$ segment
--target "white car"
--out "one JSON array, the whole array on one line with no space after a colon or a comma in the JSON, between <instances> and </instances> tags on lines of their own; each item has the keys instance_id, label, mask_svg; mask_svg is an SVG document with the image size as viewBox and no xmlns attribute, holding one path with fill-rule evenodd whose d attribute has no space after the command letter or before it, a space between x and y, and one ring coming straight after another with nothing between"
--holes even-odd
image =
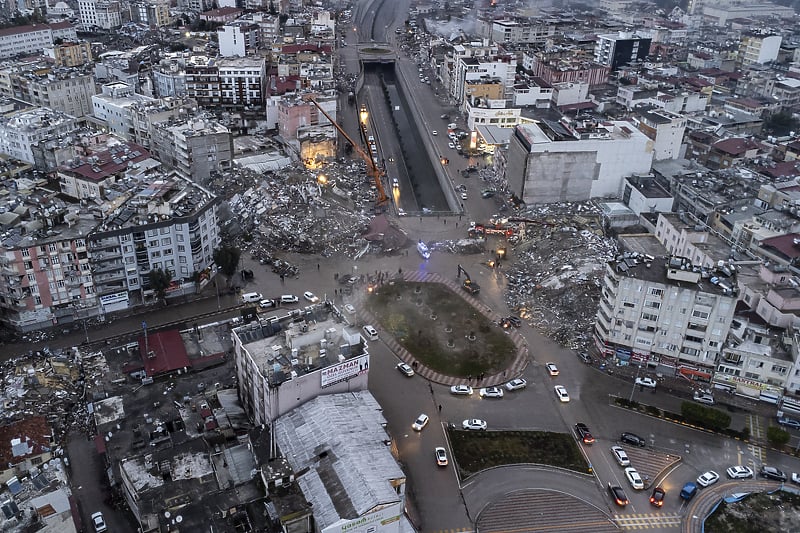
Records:
<instances>
[{"instance_id":1,"label":"white car","mask_svg":"<svg viewBox=\"0 0 800 533\"><path fill-rule=\"evenodd\" d=\"M453 385L450 390L452 394L459 395L472 395L473 391L472 387L467 385Z\"/></svg>"},{"instance_id":2,"label":"white car","mask_svg":"<svg viewBox=\"0 0 800 533\"><path fill-rule=\"evenodd\" d=\"M699 486L703 487L707 487L714 484L719 480L719 476L716 472L712 471L707 471L698 477L696 481Z\"/></svg>"},{"instance_id":3,"label":"white car","mask_svg":"<svg viewBox=\"0 0 800 533\"><path fill-rule=\"evenodd\" d=\"M412 425L412 429L416 431L422 431L429 421L429 416L423 413L418 416L418 417Z\"/></svg>"},{"instance_id":4,"label":"white car","mask_svg":"<svg viewBox=\"0 0 800 533\"><path fill-rule=\"evenodd\" d=\"M556 385L554 388L555 393L557 397L562 403L566 403L570 401L566 388L560 385Z\"/></svg>"},{"instance_id":5,"label":"white car","mask_svg":"<svg viewBox=\"0 0 800 533\"><path fill-rule=\"evenodd\" d=\"M483 420L477 419L470 419L462 421L462 429L467 430L487 430L487 422Z\"/></svg>"},{"instance_id":6,"label":"white car","mask_svg":"<svg viewBox=\"0 0 800 533\"><path fill-rule=\"evenodd\" d=\"M270 308L275 306L276 304L275 300L271 299L264 299L259 302L259 306L261 309L265 309Z\"/></svg>"},{"instance_id":7,"label":"white car","mask_svg":"<svg viewBox=\"0 0 800 533\"><path fill-rule=\"evenodd\" d=\"M523 378L517 378L512 380L505 384L505 388L509 391L519 390L525 388L527 384L526 380Z\"/></svg>"},{"instance_id":8,"label":"white car","mask_svg":"<svg viewBox=\"0 0 800 533\"><path fill-rule=\"evenodd\" d=\"M408 377L412 377L415 373L413 369L407 364L403 362L401 362L396 365L397 369L406 376Z\"/></svg>"},{"instance_id":9,"label":"white car","mask_svg":"<svg viewBox=\"0 0 800 533\"><path fill-rule=\"evenodd\" d=\"M699 403L702 403L708 405L714 405L715 403L713 396L711 394L699 392L694 392L693 399Z\"/></svg>"},{"instance_id":10,"label":"white car","mask_svg":"<svg viewBox=\"0 0 800 533\"><path fill-rule=\"evenodd\" d=\"M612 454L620 466L625 467L630 466L630 461L625 451L622 447L618 446L612 446L611 449Z\"/></svg>"},{"instance_id":11,"label":"white car","mask_svg":"<svg viewBox=\"0 0 800 533\"><path fill-rule=\"evenodd\" d=\"M435 447L435 453L436 461L438 466L447 466L448 460L445 448L441 447Z\"/></svg>"},{"instance_id":12,"label":"white car","mask_svg":"<svg viewBox=\"0 0 800 533\"><path fill-rule=\"evenodd\" d=\"M101 512L97 512L91 515L91 519L96 533L102 533L107 531L107 527L103 516Z\"/></svg>"},{"instance_id":13,"label":"white car","mask_svg":"<svg viewBox=\"0 0 800 533\"><path fill-rule=\"evenodd\" d=\"M344 311L349 314L355 314L356 312L356 310L352 304L347 304L343 306Z\"/></svg>"},{"instance_id":14,"label":"white car","mask_svg":"<svg viewBox=\"0 0 800 533\"><path fill-rule=\"evenodd\" d=\"M792 473L790 478L793 483L800 485L800 474L796 473Z\"/></svg>"},{"instance_id":15,"label":"white car","mask_svg":"<svg viewBox=\"0 0 800 533\"><path fill-rule=\"evenodd\" d=\"M319 302L319 298L311 292L306 290L303 294L304 299L312 303L316 303Z\"/></svg>"},{"instance_id":16,"label":"white car","mask_svg":"<svg viewBox=\"0 0 800 533\"><path fill-rule=\"evenodd\" d=\"M636 490L644 490L644 482L640 475L636 469L632 467L627 467L624 471L626 477L632 488Z\"/></svg>"},{"instance_id":17,"label":"white car","mask_svg":"<svg viewBox=\"0 0 800 533\"><path fill-rule=\"evenodd\" d=\"M652 388L657 388L657 383L654 379L647 377L640 377L635 379L635 384L645 387Z\"/></svg>"},{"instance_id":18,"label":"white car","mask_svg":"<svg viewBox=\"0 0 800 533\"><path fill-rule=\"evenodd\" d=\"M488 387L486 388L480 388L479 393L480 397L485 398L503 398L503 390L499 387Z\"/></svg>"},{"instance_id":19,"label":"white car","mask_svg":"<svg viewBox=\"0 0 800 533\"><path fill-rule=\"evenodd\" d=\"M432 130L432 132L431 132L433 136L437 136L438 135L438 131L436 130Z\"/></svg>"},{"instance_id":20,"label":"white car","mask_svg":"<svg viewBox=\"0 0 800 533\"><path fill-rule=\"evenodd\" d=\"M468 196L466 192L462 192L460 196L462 200L467 200L468 198Z\"/></svg>"},{"instance_id":21,"label":"white car","mask_svg":"<svg viewBox=\"0 0 800 533\"><path fill-rule=\"evenodd\" d=\"M453 142L449 142L448 145L449 148L451 149L455 149L455 144Z\"/></svg>"},{"instance_id":22,"label":"white car","mask_svg":"<svg viewBox=\"0 0 800 533\"><path fill-rule=\"evenodd\" d=\"M751 468L745 466L737 465L738 466L733 466L727 469L726 472L729 478L734 479L742 479L753 478L754 474Z\"/></svg>"},{"instance_id":23,"label":"white car","mask_svg":"<svg viewBox=\"0 0 800 533\"><path fill-rule=\"evenodd\" d=\"M550 376L557 376L559 375L559 371L555 363L549 362L547 363L546 364L546 368Z\"/></svg>"}]
</instances>

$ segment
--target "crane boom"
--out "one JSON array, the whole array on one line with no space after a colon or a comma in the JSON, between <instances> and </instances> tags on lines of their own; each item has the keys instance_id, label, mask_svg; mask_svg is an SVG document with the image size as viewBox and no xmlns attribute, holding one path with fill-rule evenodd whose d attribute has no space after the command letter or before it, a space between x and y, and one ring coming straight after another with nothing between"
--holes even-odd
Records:
<instances>
[{"instance_id":1,"label":"crane boom","mask_svg":"<svg viewBox=\"0 0 800 533\"><path fill-rule=\"evenodd\" d=\"M387 203L389 199L385 192L383 185L383 180L384 172L376 163L368 152L358 143L353 140L348 134L321 106L313 96L308 95L303 98L313 103L317 108L345 138L359 155L365 161L367 169L368 176L372 178L377 190L378 197L376 201L378 207L383 207Z\"/></svg>"}]
</instances>

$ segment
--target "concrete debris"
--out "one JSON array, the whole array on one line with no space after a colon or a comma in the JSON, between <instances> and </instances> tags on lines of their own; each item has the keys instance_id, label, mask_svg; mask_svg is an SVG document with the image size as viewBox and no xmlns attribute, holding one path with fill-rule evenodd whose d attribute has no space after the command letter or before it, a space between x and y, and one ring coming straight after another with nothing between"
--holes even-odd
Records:
<instances>
[{"instance_id":1,"label":"concrete debris","mask_svg":"<svg viewBox=\"0 0 800 533\"><path fill-rule=\"evenodd\" d=\"M571 349L585 349L590 343L605 265L618 254L617 241L603 234L601 211L591 203L561 203L529 206L523 211L514 215L514 219L525 219L531 222L519 222L513 238L508 240L513 246L511 253L515 260L505 272L508 284L505 296L507 305L548 337Z\"/></svg>"}]
</instances>

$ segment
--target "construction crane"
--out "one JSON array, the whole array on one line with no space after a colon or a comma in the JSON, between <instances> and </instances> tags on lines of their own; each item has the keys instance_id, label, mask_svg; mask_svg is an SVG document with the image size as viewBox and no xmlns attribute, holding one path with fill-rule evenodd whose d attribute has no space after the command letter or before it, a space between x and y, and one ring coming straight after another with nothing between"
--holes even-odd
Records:
<instances>
[{"instance_id":1,"label":"construction crane","mask_svg":"<svg viewBox=\"0 0 800 533\"><path fill-rule=\"evenodd\" d=\"M385 173L377 164L371 155L362 147L360 143L355 142L339 124L326 112L312 95L308 95L303 98L314 104L317 108L345 138L362 159L365 161L368 175L373 181L377 191L377 196L376 205L380 210L385 209L389 199L385 192L383 185L383 180ZM360 117L362 122L366 120L366 116ZM367 112L362 105L362 114Z\"/></svg>"},{"instance_id":2,"label":"construction crane","mask_svg":"<svg viewBox=\"0 0 800 533\"><path fill-rule=\"evenodd\" d=\"M457 278L460 279L462 272L464 276L464 279L461 285L463 289L471 294L476 294L480 292L480 286L476 283L471 280L471 278L465 269L459 264L458 265Z\"/></svg>"}]
</instances>

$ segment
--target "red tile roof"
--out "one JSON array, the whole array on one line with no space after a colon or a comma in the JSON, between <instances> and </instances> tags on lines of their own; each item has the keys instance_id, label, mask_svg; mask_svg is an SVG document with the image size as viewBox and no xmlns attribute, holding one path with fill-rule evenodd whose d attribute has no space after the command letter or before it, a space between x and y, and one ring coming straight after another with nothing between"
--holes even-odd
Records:
<instances>
[{"instance_id":1,"label":"red tile roof","mask_svg":"<svg viewBox=\"0 0 800 533\"><path fill-rule=\"evenodd\" d=\"M765 239L761 241L761 247L772 248L776 250L789 259L800 257L800 248L795 243L795 239L800 239L800 234L796 233L791 233L789 234L783 235Z\"/></svg>"},{"instance_id":2,"label":"red tile roof","mask_svg":"<svg viewBox=\"0 0 800 533\"><path fill-rule=\"evenodd\" d=\"M146 344L144 335L140 337L138 341L141 356L147 375L151 377L170 372L187 367L192 367L181 336L179 330L170 330L156 333L148 334ZM146 353L149 347L150 354Z\"/></svg>"},{"instance_id":3,"label":"red tile roof","mask_svg":"<svg viewBox=\"0 0 800 533\"><path fill-rule=\"evenodd\" d=\"M244 12L241 9L233 7L228 6L217 9L213 9L200 14L209 17L218 17L236 14Z\"/></svg>"},{"instance_id":4,"label":"red tile roof","mask_svg":"<svg viewBox=\"0 0 800 533\"><path fill-rule=\"evenodd\" d=\"M774 178L787 177L793 177L800 176L800 163L796 161L782 161L774 163L774 168L762 166L758 167L759 172L763 174L768 175ZM794 187L781 188L781 191L800 190L800 187L796 186Z\"/></svg>"},{"instance_id":5,"label":"red tile roof","mask_svg":"<svg viewBox=\"0 0 800 533\"><path fill-rule=\"evenodd\" d=\"M88 180L98 182L117 174L127 169L130 162L135 163L150 158L150 154L143 146L129 142L117 147L104 151L95 153L90 157L98 158L93 162L88 158L80 158L84 162L76 167L62 167L62 171L72 172L79 175Z\"/></svg>"},{"instance_id":6,"label":"red tile roof","mask_svg":"<svg viewBox=\"0 0 800 533\"><path fill-rule=\"evenodd\" d=\"M743 138L729 138L717 142L713 144L713 149L735 156L740 156L744 154L749 150L755 149L759 148L759 144L749 139Z\"/></svg>"},{"instance_id":7,"label":"red tile roof","mask_svg":"<svg viewBox=\"0 0 800 533\"><path fill-rule=\"evenodd\" d=\"M5 470L10 465L18 464L29 458L38 456L51 450L51 445L52 432L44 416L33 416L11 424L0 427L0 470ZM16 442L15 438L20 441L15 451L12 441Z\"/></svg>"}]
</instances>

